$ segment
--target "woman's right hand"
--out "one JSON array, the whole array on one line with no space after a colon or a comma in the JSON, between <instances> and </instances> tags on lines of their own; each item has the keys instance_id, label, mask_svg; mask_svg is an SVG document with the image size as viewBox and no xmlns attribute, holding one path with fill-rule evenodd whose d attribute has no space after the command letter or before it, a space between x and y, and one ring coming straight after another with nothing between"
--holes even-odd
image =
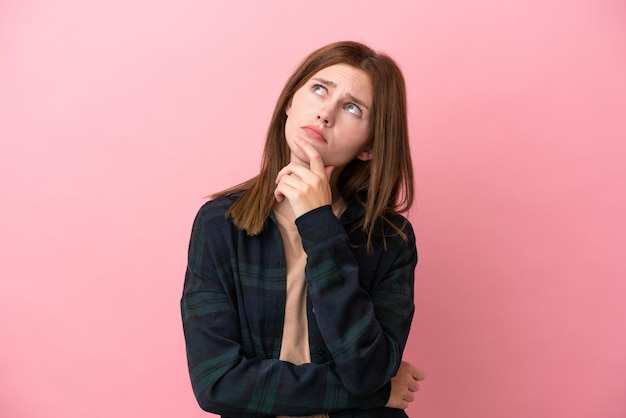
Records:
<instances>
[{"instance_id":1,"label":"woman's right hand","mask_svg":"<svg viewBox=\"0 0 626 418\"><path fill-rule=\"evenodd\" d=\"M276 187L274 194L277 202L282 203L286 198L292 208L296 218L313 209L332 203L332 192L329 182L334 166L325 166L318 151L306 141L296 137L294 141L306 155L309 160L309 165L294 161L280 170L275 181Z\"/></svg>"},{"instance_id":2,"label":"woman's right hand","mask_svg":"<svg viewBox=\"0 0 626 418\"><path fill-rule=\"evenodd\" d=\"M405 361L402 361L396 374L391 380L391 392L388 402L385 406L389 408L406 409L415 398L415 393L419 390L419 386L418 382L423 380L425 376L423 371L411 364Z\"/></svg>"}]
</instances>

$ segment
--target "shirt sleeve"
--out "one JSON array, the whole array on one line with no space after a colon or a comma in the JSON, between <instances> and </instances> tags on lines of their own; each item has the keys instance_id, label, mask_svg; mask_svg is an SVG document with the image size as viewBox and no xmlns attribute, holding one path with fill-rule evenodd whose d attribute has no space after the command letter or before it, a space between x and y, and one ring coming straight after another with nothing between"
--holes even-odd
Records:
<instances>
[{"instance_id":1,"label":"shirt sleeve","mask_svg":"<svg viewBox=\"0 0 626 418\"><path fill-rule=\"evenodd\" d=\"M355 396L345 389L333 363L296 365L276 359L264 359L246 356L242 347L240 323L232 297L225 289L224 281L233 280L228 240L220 235L220 229L213 231L213 226L200 212L194 222L190 241L188 262L181 304L181 309L190 377L194 393L201 408L207 411L238 418L259 417L273 417L277 415L293 415L298 416L358 408L365 409L383 406L388 401L390 385L384 387L369 396Z\"/></svg>"},{"instance_id":2,"label":"shirt sleeve","mask_svg":"<svg viewBox=\"0 0 626 418\"><path fill-rule=\"evenodd\" d=\"M414 274L417 258L414 233L408 221L399 225L407 235L406 241L392 230L385 236L386 248L375 248L371 256L376 262L375 270L376 281L371 289L365 290L360 283L360 267L351 249L348 235L338 219L333 215L331 206L324 206L309 212L295 219L308 257L306 274L311 300L321 335L331 354L343 384L354 396L365 396L373 394L389 381L397 372L407 340L414 311ZM383 247L382 237L378 237L376 247Z\"/></svg>"}]
</instances>

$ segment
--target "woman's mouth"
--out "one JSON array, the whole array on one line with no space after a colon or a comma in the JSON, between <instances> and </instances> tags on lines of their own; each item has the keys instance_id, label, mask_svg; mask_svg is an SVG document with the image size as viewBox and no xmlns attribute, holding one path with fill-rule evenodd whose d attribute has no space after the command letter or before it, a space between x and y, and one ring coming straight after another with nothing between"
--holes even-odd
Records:
<instances>
[{"instance_id":1,"label":"woman's mouth","mask_svg":"<svg viewBox=\"0 0 626 418\"><path fill-rule=\"evenodd\" d=\"M314 126L305 126L301 128L304 132L306 136L312 139L313 139L327 143L327 140L322 131Z\"/></svg>"}]
</instances>

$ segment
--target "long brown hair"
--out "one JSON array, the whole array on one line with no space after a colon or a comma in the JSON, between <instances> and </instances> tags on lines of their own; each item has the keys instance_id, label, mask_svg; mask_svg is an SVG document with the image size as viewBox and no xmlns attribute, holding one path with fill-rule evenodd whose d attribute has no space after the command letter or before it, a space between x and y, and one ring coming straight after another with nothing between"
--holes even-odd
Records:
<instances>
[{"instance_id":1,"label":"long brown hair","mask_svg":"<svg viewBox=\"0 0 626 418\"><path fill-rule=\"evenodd\" d=\"M331 44L316 50L305 59L288 80L279 97L268 129L261 167L260 175L238 185L213 195L215 197L243 192L230 208L226 215L231 217L236 226L253 236L261 232L274 203L275 178L280 170L289 163L290 153L285 137L286 109L295 92L301 87L316 73L324 68L337 64L346 64L362 70L369 76L373 87L372 125L372 159L368 161L354 160L343 169L337 181L337 190L345 201L358 200L365 208L364 217L359 225L367 235L369 248L373 230L377 220L385 219L385 215L394 212L402 213L408 211L413 202L413 172L409 146L404 78L396 63L385 54L377 53L367 46L356 42L346 41ZM402 231L394 227L399 234L406 237Z\"/></svg>"}]
</instances>

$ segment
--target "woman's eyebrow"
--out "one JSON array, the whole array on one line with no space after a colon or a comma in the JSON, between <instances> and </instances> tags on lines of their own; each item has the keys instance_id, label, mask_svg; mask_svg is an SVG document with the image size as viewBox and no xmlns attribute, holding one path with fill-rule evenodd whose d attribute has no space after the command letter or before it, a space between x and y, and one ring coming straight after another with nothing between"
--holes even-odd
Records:
<instances>
[{"instance_id":1,"label":"woman's eyebrow","mask_svg":"<svg viewBox=\"0 0 626 418\"><path fill-rule=\"evenodd\" d=\"M316 81L324 85L326 85L330 87L336 87L336 83L333 83L335 82L320 78L313 78L312 80Z\"/></svg>"},{"instance_id":2,"label":"woman's eyebrow","mask_svg":"<svg viewBox=\"0 0 626 418\"><path fill-rule=\"evenodd\" d=\"M347 97L352 101L368 110L369 110L369 108L363 101L349 93L346 93L345 97ZM335 82L328 80L315 77L317 78L312 78L312 80L329 87L333 87L333 88L337 86Z\"/></svg>"}]
</instances>

